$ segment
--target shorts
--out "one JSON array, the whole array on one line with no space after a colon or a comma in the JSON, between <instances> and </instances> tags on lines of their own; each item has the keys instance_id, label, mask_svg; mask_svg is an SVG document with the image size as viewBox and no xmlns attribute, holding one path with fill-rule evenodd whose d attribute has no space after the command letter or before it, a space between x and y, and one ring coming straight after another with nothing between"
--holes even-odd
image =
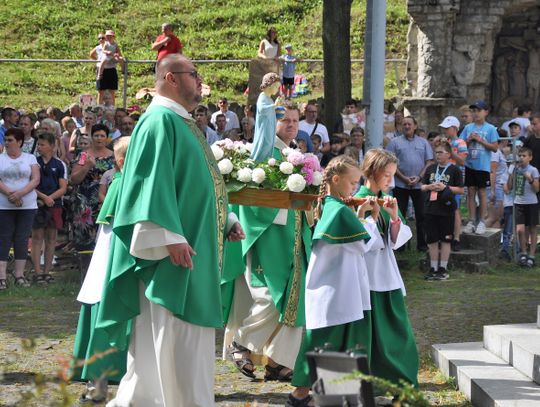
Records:
<instances>
[{"instance_id":1,"label":"shorts","mask_svg":"<svg viewBox=\"0 0 540 407\"><path fill-rule=\"evenodd\" d=\"M424 221L424 227L426 238L426 243L428 244L435 243L440 241L442 242L451 243L454 237L454 215L449 216L445 216L429 214L425 214Z\"/></svg>"},{"instance_id":2,"label":"shorts","mask_svg":"<svg viewBox=\"0 0 540 407\"><path fill-rule=\"evenodd\" d=\"M118 90L118 76L116 68L107 68L103 70L103 75L101 79L96 81L96 89L101 91L102 90Z\"/></svg>"},{"instance_id":3,"label":"shorts","mask_svg":"<svg viewBox=\"0 0 540 407\"><path fill-rule=\"evenodd\" d=\"M500 202L503 201L504 197L503 185L499 184L498 183L495 187L495 200L496 202ZM492 190L490 187L487 191L487 196L488 200L491 200L492 196Z\"/></svg>"},{"instance_id":4,"label":"shorts","mask_svg":"<svg viewBox=\"0 0 540 407\"><path fill-rule=\"evenodd\" d=\"M35 218L34 226L33 224L33 229L48 228L52 228L57 230L62 229L63 225L63 207L52 207L47 209L49 213L47 222L44 228Z\"/></svg>"},{"instance_id":5,"label":"shorts","mask_svg":"<svg viewBox=\"0 0 540 407\"><path fill-rule=\"evenodd\" d=\"M539 218L538 213L538 204L514 204L515 212L515 217L516 225L524 224L526 226L537 226Z\"/></svg>"},{"instance_id":6,"label":"shorts","mask_svg":"<svg viewBox=\"0 0 540 407\"><path fill-rule=\"evenodd\" d=\"M456 208L456 210L460 210L461 204L461 194L455 194Z\"/></svg>"},{"instance_id":7,"label":"shorts","mask_svg":"<svg viewBox=\"0 0 540 407\"><path fill-rule=\"evenodd\" d=\"M474 187L482 189L482 188L486 188L490 186L490 172L488 171L475 170L465 166L465 186L470 187Z\"/></svg>"},{"instance_id":8,"label":"shorts","mask_svg":"<svg viewBox=\"0 0 540 407\"><path fill-rule=\"evenodd\" d=\"M294 77L289 78L285 77L283 77L283 85L290 85L290 86L294 85Z\"/></svg>"}]
</instances>

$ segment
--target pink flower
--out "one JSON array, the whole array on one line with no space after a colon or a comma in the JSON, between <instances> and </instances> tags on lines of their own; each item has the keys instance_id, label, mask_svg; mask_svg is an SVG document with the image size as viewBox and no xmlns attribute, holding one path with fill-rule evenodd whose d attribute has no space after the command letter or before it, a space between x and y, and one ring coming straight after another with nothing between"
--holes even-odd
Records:
<instances>
[{"instance_id":1,"label":"pink flower","mask_svg":"<svg viewBox=\"0 0 540 407\"><path fill-rule=\"evenodd\" d=\"M312 170L313 171L320 171L320 164L318 159L316 155L311 154L307 154L305 155L304 156L304 168L308 168Z\"/></svg>"},{"instance_id":2,"label":"pink flower","mask_svg":"<svg viewBox=\"0 0 540 407\"><path fill-rule=\"evenodd\" d=\"M313 183L313 176L314 172L311 168L304 166L301 171L307 184L310 185Z\"/></svg>"},{"instance_id":3,"label":"pink flower","mask_svg":"<svg viewBox=\"0 0 540 407\"><path fill-rule=\"evenodd\" d=\"M297 151L291 151L287 157L287 161L293 164L294 165L300 165L304 163L304 156L301 152Z\"/></svg>"}]
</instances>

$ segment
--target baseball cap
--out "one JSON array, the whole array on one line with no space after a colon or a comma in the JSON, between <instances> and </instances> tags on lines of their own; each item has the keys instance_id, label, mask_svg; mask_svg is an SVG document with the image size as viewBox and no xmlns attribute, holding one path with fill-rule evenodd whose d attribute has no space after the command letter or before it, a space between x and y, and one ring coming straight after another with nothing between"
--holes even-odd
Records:
<instances>
[{"instance_id":1,"label":"baseball cap","mask_svg":"<svg viewBox=\"0 0 540 407\"><path fill-rule=\"evenodd\" d=\"M292 48L292 45L290 44L286 44L285 47L285 49Z\"/></svg>"},{"instance_id":2,"label":"baseball cap","mask_svg":"<svg viewBox=\"0 0 540 407\"><path fill-rule=\"evenodd\" d=\"M482 100L477 100L472 104L468 107L472 109L474 108L484 110L489 110L489 108L487 104Z\"/></svg>"},{"instance_id":3,"label":"baseball cap","mask_svg":"<svg viewBox=\"0 0 540 407\"><path fill-rule=\"evenodd\" d=\"M106 36L115 36L115 32L112 30L107 30L105 33Z\"/></svg>"},{"instance_id":4,"label":"baseball cap","mask_svg":"<svg viewBox=\"0 0 540 407\"><path fill-rule=\"evenodd\" d=\"M449 128L453 126L459 129L460 125L460 123L458 119L454 116L448 116L444 118L444 119L439 125L439 127L445 128Z\"/></svg>"},{"instance_id":5,"label":"baseball cap","mask_svg":"<svg viewBox=\"0 0 540 407\"><path fill-rule=\"evenodd\" d=\"M521 128L522 126L520 122L518 121L511 121L508 125L509 127L513 125L516 125L520 127Z\"/></svg>"}]
</instances>

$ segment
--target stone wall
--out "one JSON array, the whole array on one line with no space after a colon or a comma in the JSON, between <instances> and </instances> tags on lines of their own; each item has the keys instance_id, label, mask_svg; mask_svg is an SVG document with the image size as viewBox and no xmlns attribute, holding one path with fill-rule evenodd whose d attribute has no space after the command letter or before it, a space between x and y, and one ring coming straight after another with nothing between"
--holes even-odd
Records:
<instances>
[{"instance_id":1,"label":"stone wall","mask_svg":"<svg viewBox=\"0 0 540 407\"><path fill-rule=\"evenodd\" d=\"M540 15L540 5L538 0L408 0L408 10L410 17L410 25L408 35L408 56L407 73L409 93L413 98L451 98L471 101L482 98L491 103L494 92L497 114L507 114L500 102L509 99L522 101L530 99L530 103L540 106L539 97L526 90L517 92L515 82L512 89L509 83L516 78L515 71L522 70L525 82L530 69L529 82L534 85L534 75L537 63L540 72L540 31L539 27ZM513 62L517 67L512 71L507 66L518 50L521 46L522 57ZM532 69L529 59L532 50ZM505 41L508 36L514 38Z\"/></svg>"}]
</instances>

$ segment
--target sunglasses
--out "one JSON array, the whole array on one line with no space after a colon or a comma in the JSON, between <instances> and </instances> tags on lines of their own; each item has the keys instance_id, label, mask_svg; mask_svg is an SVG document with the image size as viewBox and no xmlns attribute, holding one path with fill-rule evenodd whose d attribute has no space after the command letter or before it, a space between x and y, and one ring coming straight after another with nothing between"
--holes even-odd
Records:
<instances>
[{"instance_id":1,"label":"sunglasses","mask_svg":"<svg viewBox=\"0 0 540 407\"><path fill-rule=\"evenodd\" d=\"M188 74L192 77L196 79L199 78L199 74L197 70L193 70L189 71L172 71L169 73L174 74ZM164 78L165 80L165 77Z\"/></svg>"},{"instance_id":2,"label":"sunglasses","mask_svg":"<svg viewBox=\"0 0 540 407\"><path fill-rule=\"evenodd\" d=\"M98 40L102 40L106 38L104 37L98 37Z\"/></svg>"}]
</instances>

